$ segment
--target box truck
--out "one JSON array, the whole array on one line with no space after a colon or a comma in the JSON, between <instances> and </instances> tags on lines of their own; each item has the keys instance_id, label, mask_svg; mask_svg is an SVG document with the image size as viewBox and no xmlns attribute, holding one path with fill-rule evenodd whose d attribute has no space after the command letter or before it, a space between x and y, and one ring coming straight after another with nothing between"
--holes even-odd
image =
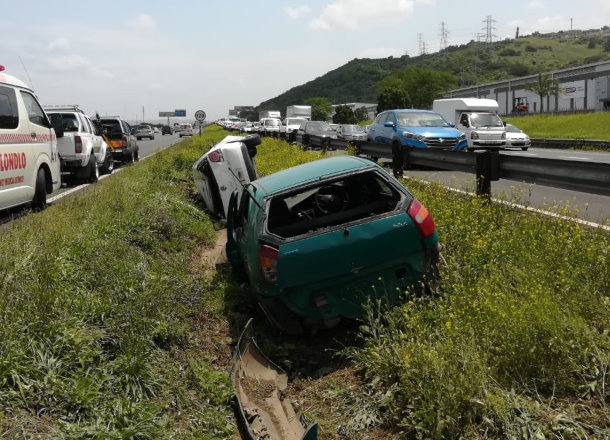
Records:
<instances>
[{"instance_id":1,"label":"box truck","mask_svg":"<svg viewBox=\"0 0 610 440\"><path fill-rule=\"evenodd\" d=\"M301 105L293 105L291 106L287 106L286 111L286 119L291 118L301 118L311 120L312 109L311 106Z\"/></svg>"},{"instance_id":2,"label":"box truck","mask_svg":"<svg viewBox=\"0 0 610 440\"><path fill-rule=\"evenodd\" d=\"M259 112L259 121L263 119L264 118L274 118L281 119L281 112L278 110L265 110Z\"/></svg>"},{"instance_id":3,"label":"box truck","mask_svg":"<svg viewBox=\"0 0 610 440\"><path fill-rule=\"evenodd\" d=\"M506 144L506 133L503 121L500 118L497 113L499 108L498 102L492 99L474 98L453 98L434 100L432 110L443 116L448 122L452 124L466 135L468 145L465 151L479 149L498 149L503 148Z\"/></svg>"}]
</instances>

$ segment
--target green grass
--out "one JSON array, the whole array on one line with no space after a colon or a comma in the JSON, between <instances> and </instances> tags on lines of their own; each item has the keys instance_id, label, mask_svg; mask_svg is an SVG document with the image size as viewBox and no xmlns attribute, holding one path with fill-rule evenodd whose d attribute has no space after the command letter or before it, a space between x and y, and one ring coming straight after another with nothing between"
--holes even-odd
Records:
<instances>
[{"instance_id":1,"label":"green grass","mask_svg":"<svg viewBox=\"0 0 610 440\"><path fill-rule=\"evenodd\" d=\"M96 439L220 438L229 436L233 431L228 374L216 368L195 345L195 331L187 322L200 313L221 315L224 305L220 287L210 280L205 280L187 264L196 247L213 242L215 233L208 218L188 197L192 164L211 141L223 137L213 133L161 153L89 188L84 193L57 204L40 213L31 214L3 229L0 245L0 357L0 431L8 438L91 438Z\"/></svg>"},{"instance_id":2,"label":"green grass","mask_svg":"<svg viewBox=\"0 0 610 440\"><path fill-rule=\"evenodd\" d=\"M439 186L429 186L410 181L407 185L434 216L448 265L443 268L438 297L408 298L403 306L379 314L374 304L362 330L365 348L346 350L369 381L380 382L393 396L392 405L386 407L384 423L401 428L405 438L609 438L610 364L610 233L584 228L570 221L535 215L475 198L451 194Z\"/></svg>"},{"instance_id":3,"label":"green grass","mask_svg":"<svg viewBox=\"0 0 610 440\"><path fill-rule=\"evenodd\" d=\"M230 437L235 430L230 402L232 392L226 363L212 347L228 345L226 340L203 343L200 339L215 321L228 320L234 327L223 335L229 339L255 309L251 296L245 297L225 270L207 279L191 263L199 248L215 240L212 224L192 195L191 165L210 144L223 138L227 133L216 127L207 127L202 137L195 136L95 185L88 190L42 212L25 217L2 229L0 276L0 431L6 438L125 439L217 439ZM366 438L372 431L397 434L402 438L555 439L610 439L610 383L610 234L564 220L536 215L409 180L405 183L433 214L447 261L436 297L406 296L403 304L390 310L372 303L359 330L361 341L345 348L338 363L352 360L351 374L319 382L311 377L301 381L307 411L324 427L320 439L336 438L337 423L345 427L351 439ZM318 153L299 150L279 140L264 139L255 158L260 176L320 157ZM292 348L277 346L273 359L288 366L301 350L295 341ZM352 383L348 378L356 373L361 379Z\"/></svg>"},{"instance_id":4,"label":"green grass","mask_svg":"<svg viewBox=\"0 0 610 440\"><path fill-rule=\"evenodd\" d=\"M521 129L532 138L552 138L610 140L610 113L604 112L602 113L576 114L574 115L535 115L520 117L504 118L507 122L511 123Z\"/></svg>"}]
</instances>

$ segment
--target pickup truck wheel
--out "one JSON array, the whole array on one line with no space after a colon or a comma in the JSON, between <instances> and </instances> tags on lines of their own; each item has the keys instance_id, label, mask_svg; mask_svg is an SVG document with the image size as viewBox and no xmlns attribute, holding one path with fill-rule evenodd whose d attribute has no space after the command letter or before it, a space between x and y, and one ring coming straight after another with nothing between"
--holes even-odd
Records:
<instances>
[{"instance_id":1,"label":"pickup truck wheel","mask_svg":"<svg viewBox=\"0 0 610 440\"><path fill-rule=\"evenodd\" d=\"M139 149L136 149L134 153L134 161L137 162L139 161Z\"/></svg>"},{"instance_id":2,"label":"pickup truck wheel","mask_svg":"<svg viewBox=\"0 0 610 440\"><path fill-rule=\"evenodd\" d=\"M36 211L40 211L46 207L46 198L47 194L46 187L46 175L44 169L40 168L37 173L35 188L35 193L31 204L32 208Z\"/></svg>"},{"instance_id":3,"label":"pickup truck wheel","mask_svg":"<svg viewBox=\"0 0 610 440\"><path fill-rule=\"evenodd\" d=\"M104 174L111 174L114 168L114 160L111 153L107 151L104 161L101 167L101 172Z\"/></svg>"},{"instance_id":4,"label":"pickup truck wheel","mask_svg":"<svg viewBox=\"0 0 610 440\"><path fill-rule=\"evenodd\" d=\"M99 170L98 166L97 161L94 155L91 155L88 167L89 172L88 173L88 180L90 183L94 183L98 181L99 177Z\"/></svg>"}]
</instances>

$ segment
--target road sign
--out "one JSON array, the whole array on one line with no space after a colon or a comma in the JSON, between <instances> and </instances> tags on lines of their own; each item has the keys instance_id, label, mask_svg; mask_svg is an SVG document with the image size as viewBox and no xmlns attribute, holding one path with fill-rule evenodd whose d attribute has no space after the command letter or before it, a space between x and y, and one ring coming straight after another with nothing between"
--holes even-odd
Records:
<instances>
[{"instance_id":1,"label":"road sign","mask_svg":"<svg viewBox=\"0 0 610 440\"><path fill-rule=\"evenodd\" d=\"M206 118L206 114L203 110L199 110L195 112L195 117L197 121L204 121Z\"/></svg>"},{"instance_id":2,"label":"road sign","mask_svg":"<svg viewBox=\"0 0 610 440\"><path fill-rule=\"evenodd\" d=\"M174 111L171 111L167 112L159 112L159 117L173 117L174 115Z\"/></svg>"},{"instance_id":3,"label":"road sign","mask_svg":"<svg viewBox=\"0 0 610 440\"><path fill-rule=\"evenodd\" d=\"M177 117L185 117L186 115L186 110L184 109L176 109L174 113L174 116Z\"/></svg>"}]
</instances>

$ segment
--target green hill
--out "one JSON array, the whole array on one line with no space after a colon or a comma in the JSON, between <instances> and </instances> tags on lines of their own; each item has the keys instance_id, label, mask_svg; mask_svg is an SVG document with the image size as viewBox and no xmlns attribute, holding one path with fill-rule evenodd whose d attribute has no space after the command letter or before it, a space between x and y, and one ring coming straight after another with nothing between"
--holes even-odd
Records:
<instances>
[{"instance_id":1,"label":"green hill","mask_svg":"<svg viewBox=\"0 0 610 440\"><path fill-rule=\"evenodd\" d=\"M516 39L506 40L490 43L472 42L458 46L450 46L445 51L413 57L406 56L377 59L355 59L340 67L302 85L294 87L280 95L261 103L256 110L280 109L284 111L286 106L303 104L304 100L311 97L326 97L334 104L353 102L376 102L377 90L377 83L395 70L413 67L424 68L451 73L456 77L458 87L464 87L561 69L610 59L610 28L605 27L599 30L563 32L542 35L538 33Z\"/></svg>"}]
</instances>

